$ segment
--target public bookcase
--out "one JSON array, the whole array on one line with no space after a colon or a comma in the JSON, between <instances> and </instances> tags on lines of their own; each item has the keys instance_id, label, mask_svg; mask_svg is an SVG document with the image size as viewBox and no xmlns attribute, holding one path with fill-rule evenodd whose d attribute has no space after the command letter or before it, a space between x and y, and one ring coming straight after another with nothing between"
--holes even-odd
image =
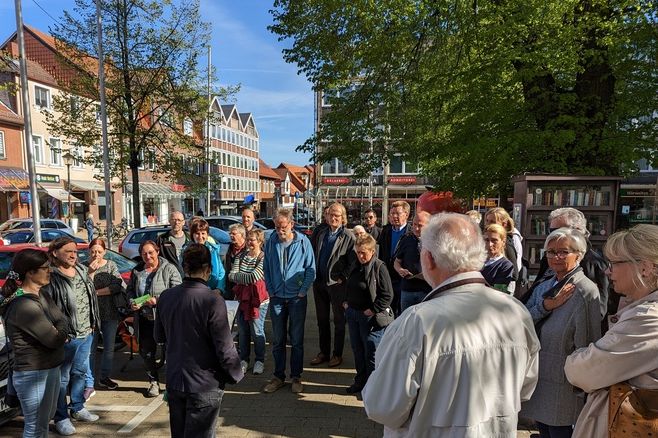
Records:
<instances>
[{"instance_id":1,"label":"public bookcase","mask_svg":"<svg viewBox=\"0 0 658 438\"><path fill-rule=\"evenodd\" d=\"M524 239L524 256L530 261L530 274L536 274L543 254L543 246L549 231L548 216L552 210L562 207L573 207L583 212L587 220L592 246L600 250L608 237L615 229L615 222L621 177L589 176L574 176L539 174L528 174L514 178L514 205L512 214L517 227Z\"/></svg>"}]
</instances>

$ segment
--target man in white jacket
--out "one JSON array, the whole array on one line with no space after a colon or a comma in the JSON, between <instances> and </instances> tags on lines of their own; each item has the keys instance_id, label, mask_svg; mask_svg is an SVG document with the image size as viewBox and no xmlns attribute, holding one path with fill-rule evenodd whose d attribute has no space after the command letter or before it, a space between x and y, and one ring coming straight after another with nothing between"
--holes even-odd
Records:
<instances>
[{"instance_id":1,"label":"man in white jacket","mask_svg":"<svg viewBox=\"0 0 658 438\"><path fill-rule=\"evenodd\" d=\"M488 287L480 273L485 259L485 248L480 230L466 215L443 213L432 217L421 236L421 261L424 277L434 289L423 302L409 308L389 326L376 354L376 367L362 393L366 411L371 420L384 424L384 437L448 437L455 438L516 437L517 417L522 401L529 399L537 382L539 344L530 315L522 304L512 297Z\"/></svg>"}]
</instances>

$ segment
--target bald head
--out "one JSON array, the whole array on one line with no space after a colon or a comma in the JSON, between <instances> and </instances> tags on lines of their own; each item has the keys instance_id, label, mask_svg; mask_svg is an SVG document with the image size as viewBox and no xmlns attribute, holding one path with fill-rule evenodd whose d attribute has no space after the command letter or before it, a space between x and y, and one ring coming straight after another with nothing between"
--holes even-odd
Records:
<instances>
[{"instance_id":1,"label":"bald head","mask_svg":"<svg viewBox=\"0 0 658 438\"><path fill-rule=\"evenodd\" d=\"M468 216L456 213L441 213L431 217L428 224L424 227L421 236L422 247L421 262L423 262L423 273L426 279L430 278L447 278L460 272L480 271L486 258L486 253L480 229ZM431 280L430 285L435 286L440 283L433 284Z\"/></svg>"}]
</instances>

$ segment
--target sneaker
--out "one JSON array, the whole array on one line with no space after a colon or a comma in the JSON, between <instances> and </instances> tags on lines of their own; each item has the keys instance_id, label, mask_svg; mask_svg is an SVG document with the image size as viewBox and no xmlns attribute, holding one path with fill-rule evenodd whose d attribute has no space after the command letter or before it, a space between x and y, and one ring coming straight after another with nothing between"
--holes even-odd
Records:
<instances>
[{"instance_id":1,"label":"sneaker","mask_svg":"<svg viewBox=\"0 0 658 438\"><path fill-rule=\"evenodd\" d=\"M55 422L55 429L58 434L62 436L68 436L76 434L76 430L69 418Z\"/></svg>"},{"instance_id":2,"label":"sneaker","mask_svg":"<svg viewBox=\"0 0 658 438\"><path fill-rule=\"evenodd\" d=\"M292 379L291 392L294 393L301 393L303 390L303 385L301 382L300 378L294 378Z\"/></svg>"},{"instance_id":3,"label":"sneaker","mask_svg":"<svg viewBox=\"0 0 658 438\"><path fill-rule=\"evenodd\" d=\"M109 378L106 378L99 380L98 384L97 384L100 388L112 390L116 389L119 385L114 381Z\"/></svg>"},{"instance_id":4,"label":"sneaker","mask_svg":"<svg viewBox=\"0 0 658 438\"><path fill-rule=\"evenodd\" d=\"M263 392L268 393L273 393L285 385L284 381L276 377L274 377L263 387Z\"/></svg>"},{"instance_id":5,"label":"sneaker","mask_svg":"<svg viewBox=\"0 0 658 438\"><path fill-rule=\"evenodd\" d=\"M248 362L243 360L241 362L241 369L244 375L245 374L246 374L248 367Z\"/></svg>"},{"instance_id":6,"label":"sneaker","mask_svg":"<svg viewBox=\"0 0 658 438\"><path fill-rule=\"evenodd\" d=\"M85 401L89 400L90 398L96 395L95 389L92 387L86 387L83 393L83 398L84 396Z\"/></svg>"},{"instance_id":7,"label":"sneaker","mask_svg":"<svg viewBox=\"0 0 658 438\"><path fill-rule=\"evenodd\" d=\"M260 361L256 361L253 368L253 374L255 375L259 375L263 373L264 371L264 363Z\"/></svg>"},{"instance_id":8,"label":"sneaker","mask_svg":"<svg viewBox=\"0 0 658 438\"><path fill-rule=\"evenodd\" d=\"M86 422L94 422L98 420L99 416L90 412L85 408L84 408L79 411L75 412L71 412L71 417L79 421Z\"/></svg>"},{"instance_id":9,"label":"sneaker","mask_svg":"<svg viewBox=\"0 0 658 438\"><path fill-rule=\"evenodd\" d=\"M146 397L151 398L157 397L160 393L160 390L159 383L155 381L152 381L146 393Z\"/></svg>"}]
</instances>

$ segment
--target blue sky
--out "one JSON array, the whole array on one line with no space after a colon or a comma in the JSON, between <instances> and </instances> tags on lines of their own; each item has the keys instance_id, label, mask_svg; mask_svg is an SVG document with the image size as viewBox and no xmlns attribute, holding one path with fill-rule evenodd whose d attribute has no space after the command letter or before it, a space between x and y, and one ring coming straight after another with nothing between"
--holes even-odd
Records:
<instances>
[{"instance_id":1,"label":"blue sky","mask_svg":"<svg viewBox=\"0 0 658 438\"><path fill-rule=\"evenodd\" d=\"M295 152L295 147L305 141L312 133L314 128L313 113L313 95L310 84L304 77L296 75L296 65L286 64L282 58L281 49L286 45L277 41L276 37L267 30L267 25L271 23L271 17L268 11L272 5L272 1L256 0L239 1L225 0L201 0L201 11L203 19L212 24L212 59L220 84L241 84L241 90L236 96L236 103L240 112L253 112L260 136L261 158L272 167L283 161L301 165L308 163L309 155ZM57 19L65 9L73 10L74 0L22 0L23 18L24 22L46 32L53 23L51 16ZM0 0L0 40L4 41L15 29L14 1ZM204 58L202 66L208 62Z\"/></svg>"}]
</instances>

